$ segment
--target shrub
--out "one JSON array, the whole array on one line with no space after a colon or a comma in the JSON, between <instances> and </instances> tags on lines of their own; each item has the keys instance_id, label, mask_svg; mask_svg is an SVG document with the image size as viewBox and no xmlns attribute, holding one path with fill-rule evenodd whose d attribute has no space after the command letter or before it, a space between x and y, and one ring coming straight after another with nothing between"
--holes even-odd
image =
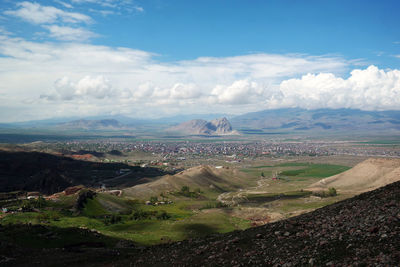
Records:
<instances>
[{"instance_id":1,"label":"shrub","mask_svg":"<svg viewBox=\"0 0 400 267\"><path fill-rule=\"evenodd\" d=\"M85 204L86 204L88 198L89 199L93 199L93 198L96 194L96 192L89 190L81 190L74 206L75 210L79 211L83 209Z\"/></svg>"},{"instance_id":2,"label":"shrub","mask_svg":"<svg viewBox=\"0 0 400 267\"><path fill-rule=\"evenodd\" d=\"M332 197L337 195L337 190L333 187L332 187L327 190L329 191L326 191L314 192L313 195L321 197Z\"/></svg>"},{"instance_id":3,"label":"shrub","mask_svg":"<svg viewBox=\"0 0 400 267\"><path fill-rule=\"evenodd\" d=\"M328 191L328 195L331 196L336 196L337 194L337 193L336 189L332 187L333 188L329 188Z\"/></svg>"},{"instance_id":4,"label":"shrub","mask_svg":"<svg viewBox=\"0 0 400 267\"><path fill-rule=\"evenodd\" d=\"M151 197L150 198L150 202L153 203L158 202L158 197L157 196L153 196Z\"/></svg>"},{"instance_id":5,"label":"shrub","mask_svg":"<svg viewBox=\"0 0 400 267\"><path fill-rule=\"evenodd\" d=\"M171 216L165 211L160 211L160 213L155 217L159 220L166 220L170 218Z\"/></svg>"},{"instance_id":6,"label":"shrub","mask_svg":"<svg viewBox=\"0 0 400 267\"><path fill-rule=\"evenodd\" d=\"M228 207L228 205L224 203L220 202L216 202L216 203L211 202L209 203L208 203L204 206L201 208L199 209L206 209L221 208Z\"/></svg>"},{"instance_id":7,"label":"shrub","mask_svg":"<svg viewBox=\"0 0 400 267\"><path fill-rule=\"evenodd\" d=\"M156 211L151 211L135 210L130 217L131 220L139 220L152 219L154 218L160 220L166 220L172 217L171 216L171 215L167 213L167 212L163 210L158 212Z\"/></svg>"}]
</instances>

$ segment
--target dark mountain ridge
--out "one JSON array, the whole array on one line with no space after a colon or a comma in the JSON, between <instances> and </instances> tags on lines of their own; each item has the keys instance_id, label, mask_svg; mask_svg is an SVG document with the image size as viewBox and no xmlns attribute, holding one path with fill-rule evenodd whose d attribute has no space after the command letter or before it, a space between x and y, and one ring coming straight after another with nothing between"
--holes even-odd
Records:
<instances>
[{"instance_id":1,"label":"dark mountain ridge","mask_svg":"<svg viewBox=\"0 0 400 267\"><path fill-rule=\"evenodd\" d=\"M286 108L284 109L267 110L249 113L234 117L231 120L232 125L237 128L268 129L279 129L302 130L315 130L313 129L334 131L341 130L355 130L378 131L385 131L389 130L400 131L400 111L366 111L354 109L321 109L309 110L298 108Z\"/></svg>"}]
</instances>

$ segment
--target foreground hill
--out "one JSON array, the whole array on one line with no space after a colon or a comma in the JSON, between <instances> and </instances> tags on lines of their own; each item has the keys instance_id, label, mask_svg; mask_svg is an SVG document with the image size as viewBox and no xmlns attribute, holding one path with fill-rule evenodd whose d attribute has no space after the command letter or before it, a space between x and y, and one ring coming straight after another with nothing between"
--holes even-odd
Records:
<instances>
[{"instance_id":1,"label":"foreground hill","mask_svg":"<svg viewBox=\"0 0 400 267\"><path fill-rule=\"evenodd\" d=\"M185 122L173 127L168 128L167 131L172 132L176 132L181 134L196 135L228 135L237 134L237 132L233 130L231 125L229 121L225 118L216 119L209 122L201 119L197 119Z\"/></svg>"},{"instance_id":2,"label":"foreground hill","mask_svg":"<svg viewBox=\"0 0 400 267\"><path fill-rule=\"evenodd\" d=\"M63 265L96 266L245 266L249 265L254 266L397 266L400 261L400 181L386 186L308 213L285 220L242 231L237 231L221 235L214 235L200 239L193 239L175 243L143 248L131 248L117 249L75 247L75 249L25 249L0 241L0 258L3 264L11 266L24 265L59 265L61 261ZM6 225L3 230L7 233Z\"/></svg>"},{"instance_id":3,"label":"foreground hill","mask_svg":"<svg viewBox=\"0 0 400 267\"><path fill-rule=\"evenodd\" d=\"M198 166L185 170L174 175L166 175L157 180L147 183L134 186L123 190L124 194L126 195L144 199L162 193L178 191L184 186L188 186L193 189L199 189L204 192L209 193L215 193L217 194L228 191L235 191L238 189L248 185L249 183L248 179L246 179L246 175L235 169L221 168L218 169L211 166L201 165L203 166Z\"/></svg>"},{"instance_id":4,"label":"foreground hill","mask_svg":"<svg viewBox=\"0 0 400 267\"><path fill-rule=\"evenodd\" d=\"M340 174L323 179L309 186L309 189L313 191L321 191L333 187L342 192L348 192L359 193L369 191L380 187L400 180L400 159L376 158L377 159L371 158L360 163L351 169Z\"/></svg>"}]
</instances>

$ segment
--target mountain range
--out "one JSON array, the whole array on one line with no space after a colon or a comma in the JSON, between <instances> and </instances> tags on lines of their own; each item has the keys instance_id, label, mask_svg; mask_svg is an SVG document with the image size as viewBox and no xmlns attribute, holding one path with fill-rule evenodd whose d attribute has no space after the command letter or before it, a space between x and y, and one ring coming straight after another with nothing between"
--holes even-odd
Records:
<instances>
[{"instance_id":1,"label":"mountain range","mask_svg":"<svg viewBox=\"0 0 400 267\"><path fill-rule=\"evenodd\" d=\"M14 128L18 129L27 128L73 129L96 130L132 130L140 128L149 131L173 132L181 134L200 135L223 135L236 133L233 129L245 134L254 134L266 132L323 132L323 133L344 131L361 132L376 132L388 134L398 134L400 130L400 111L366 111L354 109L319 109L309 110L298 108L286 108L284 109L274 109L248 113L236 116L227 116L220 114L186 114L177 116L154 119L132 118L122 115L112 115L81 118L47 119L48 120L0 124L0 128L7 129ZM218 117L222 118L210 120Z\"/></svg>"},{"instance_id":2,"label":"mountain range","mask_svg":"<svg viewBox=\"0 0 400 267\"><path fill-rule=\"evenodd\" d=\"M365 111L353 109L323 109L309 110L297 108L267 110L249 113L231 118L232 127L247 129L281 130L290 131L312 131L316 130L329 131L355 131L359 130L372 131L391 131L398 132L400 129L400 111Z\"/></svg>"},{"instance_id":3,"label":"mountain range","mask_svg":"<svg viewBox=\"0 0 400 267\"><path fill-rule=\"evenodd\" d=\"M67 128L71 128L76 129L76 128L88 130L108 130L119 129L124 128L124 125L119 122L118 120L114 119L91 120L89 120L81 119L59 124L57 125L58 127Z\"/></svg>"}]
</instances>

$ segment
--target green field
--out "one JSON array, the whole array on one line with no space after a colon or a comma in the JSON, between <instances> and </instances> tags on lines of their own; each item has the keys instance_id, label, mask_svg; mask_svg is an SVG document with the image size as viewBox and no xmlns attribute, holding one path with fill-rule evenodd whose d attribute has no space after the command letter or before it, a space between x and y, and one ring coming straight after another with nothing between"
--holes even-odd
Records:
<instances>
[{"instance_id":1,"label":"green field","mask_svg":"<svg viewBox=\"0 0 400 267\"><path fill-rule=\"evenodd\" d=\"M305 165L293 165L296 166L305 166L305 168L294 170L286 170L281 172L280 175L284 176L295 177L310 177L323 178L335 175L342 172L347 170L351 168L350 167L337 165L323 164L309 164ZM285 166L289 166L291 165L287 165Z\"/></svg>"}]
</instances>

